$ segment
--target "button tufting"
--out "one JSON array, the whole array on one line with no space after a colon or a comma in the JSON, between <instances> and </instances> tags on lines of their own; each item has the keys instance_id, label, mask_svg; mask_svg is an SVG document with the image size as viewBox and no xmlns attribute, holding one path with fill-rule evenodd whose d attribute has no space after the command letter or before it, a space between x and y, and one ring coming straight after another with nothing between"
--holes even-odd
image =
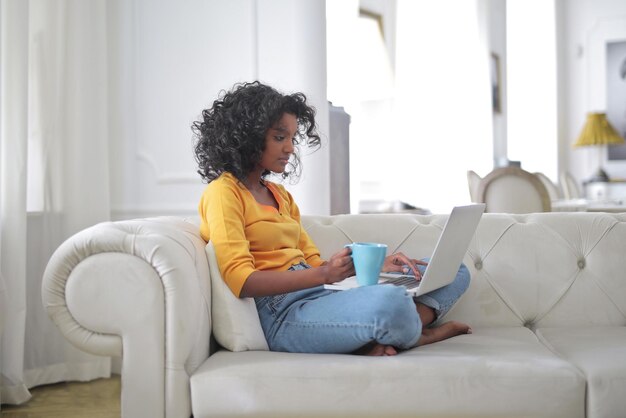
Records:
<instances>
[{"instance_id":1,"label":"button tufting","mask_svg":"<svg viewBox=\"0 0 626 418\"><path fill-rule=\"evenodd\" d=\"M477 270L481 270L483 266L483 265L482 261L479 260L475 262L475 267Z\"/></svg>"},{"instance_id":2,"label":"button tufting","mask_svg":"<svg viewBox=\"0 0 626 418\"><path fill-rule=\"evenodd\" d=\"M577 264L580 269L583 269L585 266L585 260L581 258L581 259L578 260Z\"/></svg>"}]
</instances>

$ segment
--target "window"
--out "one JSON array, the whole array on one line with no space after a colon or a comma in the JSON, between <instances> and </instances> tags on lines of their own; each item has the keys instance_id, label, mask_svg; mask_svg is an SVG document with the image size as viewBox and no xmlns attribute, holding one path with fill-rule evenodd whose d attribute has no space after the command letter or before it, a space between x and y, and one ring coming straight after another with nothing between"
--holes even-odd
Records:
<instances>
[{"instance_id":1,"label":"window","mask_svg":"<svg viewBox=\"0 0 626 418\"><path fill-rule=\"evenodd\" d=\"M507 131L509 159L520 161L524 169L531 172L542 172L556 182L557 178L557 154L558 150L557 129L556 40L555 6L554 0L507 0L506 24L507 28L507 85L508 127ZM529 30L529 22L532 22L532 30Z\"/></svg>"},{"instance_id":2,"label":"window","mask_svg":"<svg viewBox=\"0 0 626 418\"><path fill-rule=\"evenodd\" d=\"M381 36L377 19L358 13L358 2L327 2L328 90L328 98L336 105L343 106L351 116L350 148L352 212L357 211L361 200L400 201L438 213L447 213L453 205L470 201L466 173L469 168L479 172L487 172L492 166L491 103L489 88L488 60L479 38L476 2L464 0L443 0L436 2L416 2L412 0L398 0L393 27L388 28L395 34L391 52L388 40Z\"/></svg>"}]
</instances>

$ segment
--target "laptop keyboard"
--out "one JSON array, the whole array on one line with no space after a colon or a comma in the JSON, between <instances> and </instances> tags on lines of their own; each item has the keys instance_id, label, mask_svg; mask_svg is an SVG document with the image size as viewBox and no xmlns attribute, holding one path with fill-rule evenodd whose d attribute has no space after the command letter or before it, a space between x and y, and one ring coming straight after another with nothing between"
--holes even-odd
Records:
<instances>
[{"instance_id":1,"label":"laptop keyboard","mask_svg":"<svg viewBox=\"0 0 626 418\"><path fill-rule=\"evenodd\" d=\"M404 286L409 289L417 288L420 284L420 282L416 280L414 276L400 275L397 277L390 277L386 278L385 283L392 284L398 286Z\"/></svg>"}]
</instances>

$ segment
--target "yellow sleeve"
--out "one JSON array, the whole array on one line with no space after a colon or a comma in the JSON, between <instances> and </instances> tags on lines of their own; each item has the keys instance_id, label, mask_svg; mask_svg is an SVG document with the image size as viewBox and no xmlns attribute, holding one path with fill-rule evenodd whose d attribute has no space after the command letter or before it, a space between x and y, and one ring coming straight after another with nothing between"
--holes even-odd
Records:
<instances>
[{"instance_id":1,"label":"yellow sleeve","mask_svg":"<svg viewBox=\"0 0 626 418\"><path fill-rule=\"evenodd\" d=\"M321 259L319 250L303 227L301 221L301 216L298 207L290 193L284 189L289 207L291 217L296 220L300 226L300 236L298 245L303 254L307 264L313 267L318 267L325 261Z\"/></svg>"},{"instance_id":2,"label":"yellow sleeve","mask_svg":"<svg viewBox=\"0 0 626 418\"><path fill-rule=\"evenodd\" d=\"M215 180L208 185L201 199L200 211L207 229L202 236L213 243L220 271L224 280L235 296L239 297L242 288L249 275L255 271L254 259L250 252L250 246L244 232L245 225L243 200L239 190L232 183Z\"/></svg>"}]
</instances>

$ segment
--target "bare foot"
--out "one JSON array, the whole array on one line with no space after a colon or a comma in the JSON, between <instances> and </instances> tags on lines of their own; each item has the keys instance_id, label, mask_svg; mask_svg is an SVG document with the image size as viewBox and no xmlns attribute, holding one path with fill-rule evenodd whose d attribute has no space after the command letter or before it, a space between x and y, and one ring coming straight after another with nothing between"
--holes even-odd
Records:
<instances>
[{"instance_id":1,"label":"bare foot","mask_svg":"<svg viewBox=\"0 0 626 418\"><path fill-rule=\"evenodd\" d=\"M455 321L450 321L436 327L429 328L425 328L422 330L422 334L418 342L418 346L434 343L440 341L459 335L473 333L469 325Z\"/></svg>"},{"instance_id":2,"label":"bare foot","mask_svg":"<svg viewBox=\"0 0 626 418\"><path fill-rule=\"evenodd\" d=\"M359 355L374 356L393 356L397 354L397 350L393 346L380 344L376 343L372 343L365 346L354 353Z\"/></svg>"}]
</instances>

